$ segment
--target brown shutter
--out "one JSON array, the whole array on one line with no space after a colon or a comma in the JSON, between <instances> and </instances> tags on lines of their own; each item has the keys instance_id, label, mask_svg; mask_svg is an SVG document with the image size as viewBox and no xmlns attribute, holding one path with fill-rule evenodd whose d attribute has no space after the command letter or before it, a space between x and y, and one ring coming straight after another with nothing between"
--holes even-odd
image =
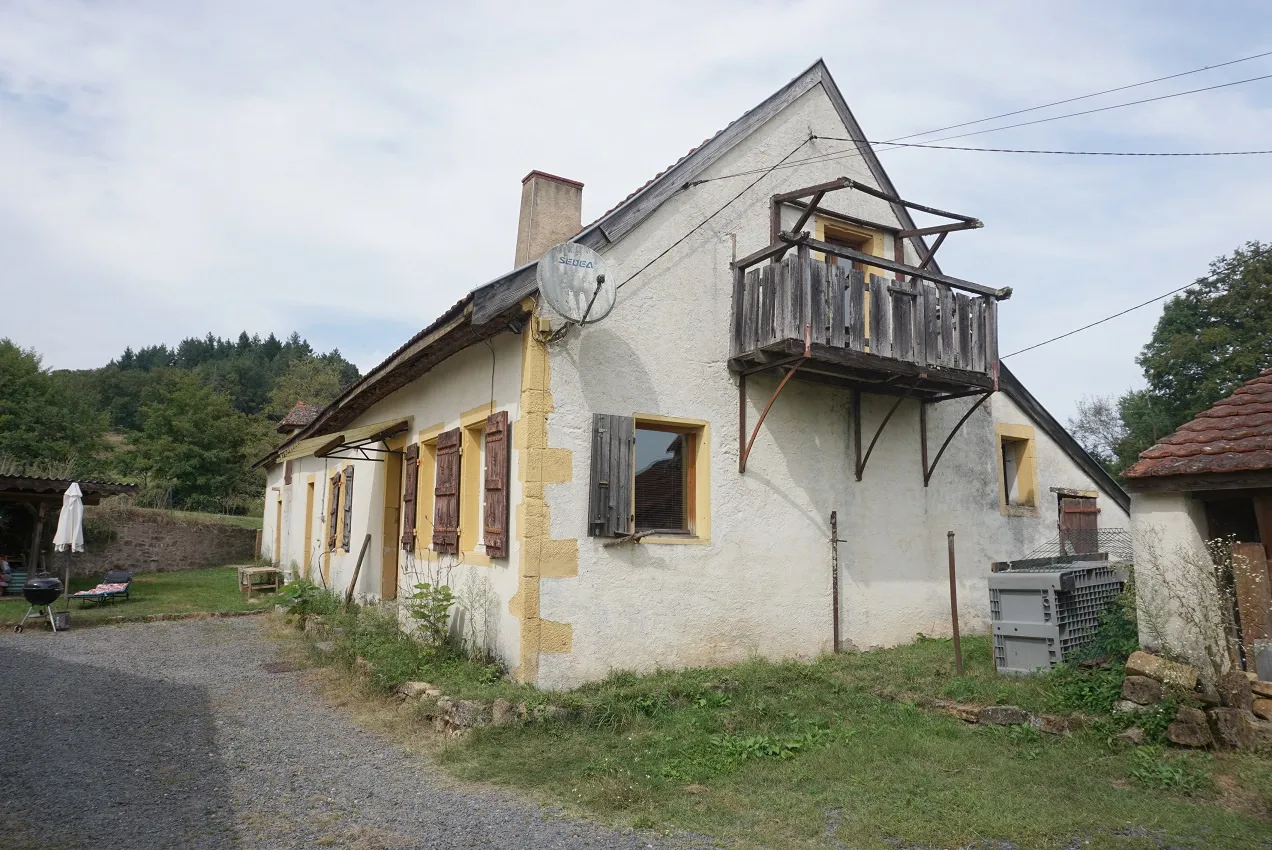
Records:
<instances>
[{"instance_id":1,"label":"brown shutter","mask_svg":"<svg viewBox=\"0 0 1272 850\"><path fill-rule=\"evenodd\" d=\"M341 488L341 473L337 473L330 479L331 485L331 490L329 495L328 512L327 543L328 550L335 551L337 544L337 525Z\"/></svg>"},{"instance_id":2,"label":"brown shutter","mask_svg":"<svg viewBox=\"0 0 1272 850\"><path fill-rule=\"evenodd\" d=\"M416 510L419 457L419 444L413 443L405 449L404 466L404 488L402 500L402 525L401 548L408 552L415 552Z\"/></svg>"},{"instance_id":3,"label":"brown shutter","mask_svg":"<svg viewBox=\"0 0 1272 850\"><path fill-rule=\"evenodd\" d=\"M353 499L354 467L351 466L345 470L343 491L344 501L344 520L342 532L342 547L346 552L350 551Z\"/></svg>"},{"instance_id":4,"label":"brown shutter","mask_svg":"<svg viewBox=\"0 0 1272 850\"><path fill-rule=\"evenodd\" d=\"M509 430L508 415L506 411L500 411L487 418L485 428L485 452L483 523L485 551L488 556L496 558L508 557L509 479L510 475Z\"/></svg>"},{"instance_id":5,"label":"brown shutter","mask_svg":"<svg viewBox=\"0 0 1272 850\"><path fill-rule=\"evenodd\" d=\"M630 417L602 414L594 414L589 499L589 536L624 536L632 533L632 501L634 437L634 420Z\"/></svg>"},{"instance_id":6,"label":"brown shutter","mask_svg":"<svg viewBox=\"0 0 1272 850\"><path fill-rule=\"evenodd\" d=\"M1070 546L1075 553L1090 553L1097 552L1099 548L1098 535L1098 518L1099 510L1096 498L1087 497L1061 496L1059 500L1060 508L1059 520L1061 543Z\"/></svg>"},{"instance_id":7,"label":"brown shutter","mask_svg":"<svg viewBox=\"0 0 1272 850\"><path fill-rule=\"evenodd\" d=\"M458 552L459 495L460 485L460 451L461 431L457 428L439 435L437 442L437 459L435 493L435 510L433 536L433 547L436 551L453 554Z\"/></svg>"}]
</instances>

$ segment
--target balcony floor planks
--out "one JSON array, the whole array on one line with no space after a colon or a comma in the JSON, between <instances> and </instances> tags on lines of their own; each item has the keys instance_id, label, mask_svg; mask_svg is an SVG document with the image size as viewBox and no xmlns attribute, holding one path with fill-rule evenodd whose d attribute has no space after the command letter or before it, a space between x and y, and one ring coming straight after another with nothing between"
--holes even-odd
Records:
<instances>
[{"instance_id":1,"label":"balcony floor planks","mask_svg":"<svg viewBox=\"0 0 1272 850\"><path fill-rule=\"evenodd\" d=\"M921 382L913 394L919 397L962 392L978 389L993 390L993 379L990 375L938 366L920 366L906 361L815 343L811 346L811 357L796 374L794 379L884 394L903 394L917 379ZM737 372L776 368L782 361L803 354L803 341L786 340L731 358L729 364L731 371Z\"/></svg>"}]
</instances>

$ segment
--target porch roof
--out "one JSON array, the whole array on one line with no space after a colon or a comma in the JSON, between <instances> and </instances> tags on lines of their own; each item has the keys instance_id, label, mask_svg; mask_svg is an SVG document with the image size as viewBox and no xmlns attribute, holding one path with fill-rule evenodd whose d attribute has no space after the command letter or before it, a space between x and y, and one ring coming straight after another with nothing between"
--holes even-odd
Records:
<instances>
[{"instance_id":1,"label":"porch roof","mask_svg":"<svg viewBox=\"0 0 1272 850\"><path fill-rule=\"evenodd\" d=\"M96 504L105 496L136 493L137 485L102 481L65 479L23 475L0 475L0 501L39 502L60 502L67 488L73 483L78 483L81 489L84 504Z\"/></svg>"}]
</instances>

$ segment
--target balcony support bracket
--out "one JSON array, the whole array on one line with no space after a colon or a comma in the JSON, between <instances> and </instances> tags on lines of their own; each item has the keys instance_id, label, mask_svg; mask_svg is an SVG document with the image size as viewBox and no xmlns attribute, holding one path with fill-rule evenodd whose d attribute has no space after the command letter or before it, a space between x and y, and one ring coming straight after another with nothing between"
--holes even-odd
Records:
<instances>
[{"instance_id":1,"label":"balcony support bracket","mask_svg":"<svg viewBox=\"0 0 1272 850\"><path fill-rule=\"evenodd\" d=\"M965 423L980 406L992 396L994 389L982 395L963 415L946 438L929 466L928 462L927 409L928 405L949 399L923 400L920 405L920 436L924 487L928 486L933 473L939 461L955 436ZM954 397L964 397L960 395Z\"/></svg>"},{"instance_id":2,"label":"balcony support bracket","mask_svg":"<svg viewBox=\"0 0 1272 850\"><path fill-rule=\"evenodd\" d=\"M759 431L767 415L778 396L786 385L796 373L811 357L811 325L806 324L804 330L804 349L802 354L779 362L766 364L739 373L739 473L745 473L747 460ZM775 368L786 368L786 373L776 387L747 439L746 392L746 381L748 374L769 370Z\"/></svg>"},{"instance_id":3,"label":"balcony support bracket","mask_svg":"<svg viewBox=\"0 0 1272 850\"><path fill-rule=\"evenodd\" d=\"M862 480L865 467L873 450L885 427L904 401L917 389L926 376L922 375L909 386L904 394L897 397L894 403L879 425L863 457L861 449L862 442L861 409L861 398L862 394L860 390L854 390L852 401L854 428L854 439L856 460L855 469L855 478L858 482Z\"/></svg>"}]
</instances>

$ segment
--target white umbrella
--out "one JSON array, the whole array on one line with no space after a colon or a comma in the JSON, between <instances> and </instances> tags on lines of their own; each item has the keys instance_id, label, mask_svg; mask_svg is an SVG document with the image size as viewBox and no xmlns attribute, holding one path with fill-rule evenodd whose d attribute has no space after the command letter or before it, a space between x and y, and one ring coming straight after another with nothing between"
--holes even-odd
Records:
<instances>
[{"instance_id":1,"label":"white umbrella","mask_svg":"<svg viewBox=\"0 0 1272 850\"><path fill-rule=\"evenodd\" d=\"M64 495L57 528L53 542L55 551L64 551L68 553L65 560L65 579L64 590L67 605L69 605L69 584L70 552L84 552L83 521L84 512L81 489L77 483L71 483Z\"/></svg>"}]
</instances>

